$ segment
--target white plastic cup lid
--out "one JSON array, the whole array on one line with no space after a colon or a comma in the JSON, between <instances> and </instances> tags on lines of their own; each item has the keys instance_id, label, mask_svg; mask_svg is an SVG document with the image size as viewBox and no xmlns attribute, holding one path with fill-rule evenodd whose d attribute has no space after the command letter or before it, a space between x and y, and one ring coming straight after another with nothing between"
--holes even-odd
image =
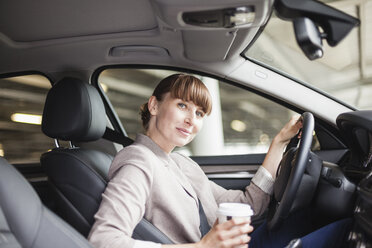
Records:
<instances>
[{"instance_id":1,"label":"white plastic cup lid","mask_svg":"<svg viewBox=\"0 0 372 248\"><path fill-rule=\"evenodd\" d=\"M219 215L230 216L251 216L253 215L253 211L250 206L249 204L239 203L222 203L220 204L219 205L218 213Z\"/></svg>"}]
</instances>

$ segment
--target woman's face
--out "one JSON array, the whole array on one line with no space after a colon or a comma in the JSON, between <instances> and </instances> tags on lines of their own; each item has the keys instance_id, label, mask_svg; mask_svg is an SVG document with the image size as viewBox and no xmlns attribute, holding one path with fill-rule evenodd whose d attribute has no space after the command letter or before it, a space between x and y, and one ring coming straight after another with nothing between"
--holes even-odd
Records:
<instances>
[{"instance_id":1,"label":"woman's face","mask_svg":"<svg viewBox=\"0 0 372 248\"><path fill-rule=\"evenodd\" d=\"M201 107L196 105L192 102L183 100L178 98L174 98L170 96L170 93L166 93L162 101L158 102L154 96L150 98L148 106L151 114L151 118L149 123L149 127L146 134L167 153L171 152L176 146L180 147L185 145L192 141L201 128L203 123L203 118L205 114Z\"/></svg>"}]
</instances>

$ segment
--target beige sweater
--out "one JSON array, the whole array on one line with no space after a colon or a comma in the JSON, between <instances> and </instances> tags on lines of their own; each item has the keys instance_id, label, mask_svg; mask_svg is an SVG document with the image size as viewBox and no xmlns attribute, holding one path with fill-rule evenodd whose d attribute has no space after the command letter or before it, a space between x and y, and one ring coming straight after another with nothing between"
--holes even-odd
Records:
<instances>
[{"instance_id":1,"label":"beige sweater","mask_svg":"<svg viewBox=\"0 0 372 248\"><path fill-rule=\"evenodd\" d=\"M143 217L152 223L176 243L187 243L199 241L201 237L199 227L200 223L198 209L198 197L202 204L209 223L212 226L216 219L216 211L220 202L243 202L251 205L256 215L261 214L266 208L269 202L269 196L253 183L246 187L246 191L224 189L208 179L199 166L191 159L178 153L167 154L147 136L139 134L134 144L130 145L119 152L112 163L109 173L110 181L103 195L103 199L99 209L95 216L95 222L89 235L88 240L96 247L122 248L139 247L159 247L160 245L154 243L134 240L130 237L135 227Z\"/></svg>"}]
</instances>

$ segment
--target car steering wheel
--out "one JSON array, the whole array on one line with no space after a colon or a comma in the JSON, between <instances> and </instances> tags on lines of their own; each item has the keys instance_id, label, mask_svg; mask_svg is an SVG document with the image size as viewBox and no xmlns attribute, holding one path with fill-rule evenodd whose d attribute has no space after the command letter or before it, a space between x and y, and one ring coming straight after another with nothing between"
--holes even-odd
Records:
<instances>
[{"instance_id":1,"label":"car steering wheel","mask_svg":"<svg viewBox=\"0 0 372 248\"><path fill-rule=\"evenodd\" d=\"M300 139L298 148L291 148L285 153L280 163L277 173L277 177L274 184L274 192L269 206L269 210L267 218L267 225L269 230L273 230L280 226L283 220L287 218L292 209L296 196L299 187L307 166L311 161L310 149L312 144L314 125L314 118L312 114L308 112L304 112L301 117L303 124L301 137Z\"/></svg>"}]
</instances>

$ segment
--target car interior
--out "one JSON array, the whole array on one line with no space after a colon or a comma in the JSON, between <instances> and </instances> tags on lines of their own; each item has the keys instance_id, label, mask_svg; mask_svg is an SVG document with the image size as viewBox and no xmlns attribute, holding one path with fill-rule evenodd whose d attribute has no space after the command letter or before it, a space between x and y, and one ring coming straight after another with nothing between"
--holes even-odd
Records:
<instances>
[{"instance_id":1,"label":"car interior","mask_svg":"<svg viewBox=\"0 0 372 248\"><path fill-rule=\"evenodd\" d=\"M345 240L345 247L372 247L372 105L363 105L370 97L361 92L368 92L372 76L366 41L369 37L367 11L372 9L372 0L360 0L351 8L350 1L284 0L204 0L114 0L109 3L95 0L85 1L34 1L0 1L0 248L17 247L91 247L87 239L108 181L108 170L116 153L133 142L137 133L143 132L138 112L140 105L148 99L157 83L163 78L174 73L189 73L203 80L212 94L214 109L212 115L205 120L203 129L194 141L176 151L189 156L199 164L210 180L227 189L244 190L263 161L271 140L293 114L301 115L304 125L300 138L294 137L287 147L279 167L269 208L263 216L254 217L252 223L255 228L266 220L270 230L276 230L291 213L306 208L313 208L318 215L314 219L321 226L343 218L352 218L353 225ZM316 75L325 70L317 62L329 69L327 54L335 56L333 52L355 37L357 32L360 36L360 72L365 76L356 87L360 90L341 99L352 84L332 95L332 80L343 76ZM133 232L132 238L166 244L174 242L143 217ZM295 74L307 70L306 66L294 66L297 56L306 60L306 65L316 65L310 77L323 77L330 86L324 90L308 83L306 78L297 79ZM297 55L270 41L271 36L286 36L288 32L293 39ZM274 58L266 52L258 53L260 46L276 47ZM345 101L353 95L361 105L354 105ZM275 28L279 21L289 24L285 29ZM294 75L285 70L287 65L294 68ZM348 81L357 72L353 71L345 77ZM347 58L351 61L355 55L349 52ZM285 57L292 59L291 63L284 61ZM343 68L353 69L350 63ZM29 118L19 122L16 118ZM268 35L265 30L275 30Z\"/></svg>"},{"instance_id":2,"label":"car interior","mask_svg":"<svg viewBox=\"0 0 372 248\"><path fill-rule=\"evenodd\" d=\"M0 191L2 216L1 221L1 235L2 233L1 247L49 247L53 244L53 247L92 247L82 235L44 206L36 192L20 173L4 159L0 157L0 175L1 179L0 181L1 187ZM25 211L25 202L27 202L27 211ZM8 187L12 187L12 191L8 190Z\"/></svg>"}]
</instances>

